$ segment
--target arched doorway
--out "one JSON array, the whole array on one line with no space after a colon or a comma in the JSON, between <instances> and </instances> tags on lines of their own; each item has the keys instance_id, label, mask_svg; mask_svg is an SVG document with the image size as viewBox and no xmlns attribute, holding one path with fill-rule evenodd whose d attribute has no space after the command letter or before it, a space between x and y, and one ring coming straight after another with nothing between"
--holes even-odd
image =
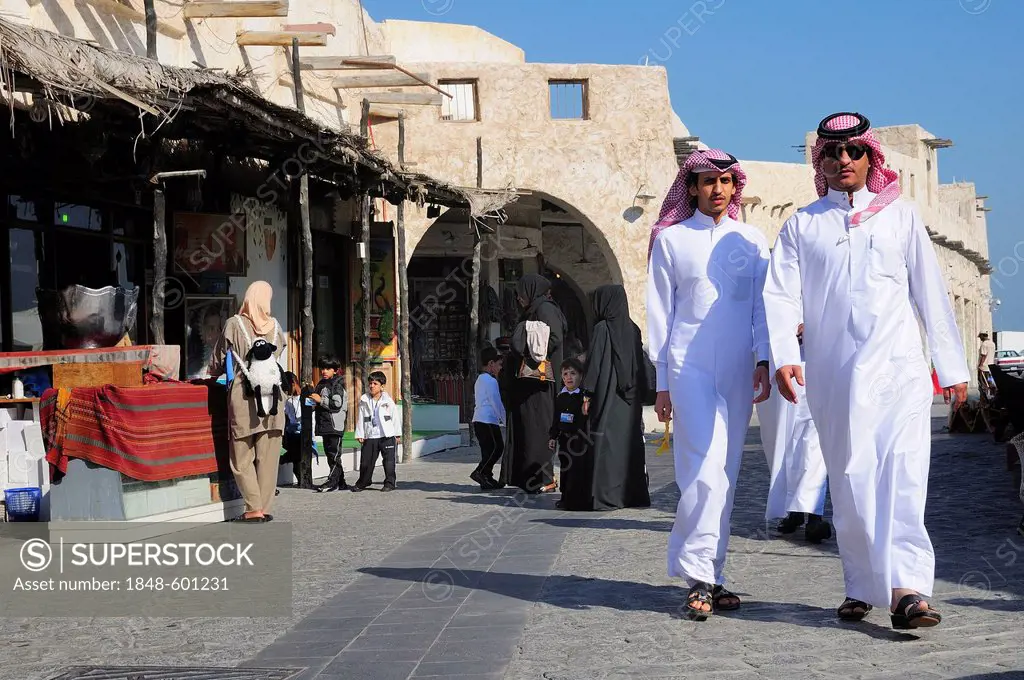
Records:
<instances>
[{"instance_id":1,"label":"arched doorway","mask_svg":"<svg viewBox=\"0 0 1024 680\"><path fill-rule=\"evenodd\" d=\"M481 250L481 307L479 311L481 342L501 346L510 336L521 314L514 293L516 282L525 274L543 274L552 282L551 295L566 316L573 352L584 351L589 341L591 322L588 294L602 284L621 281L620 267L611 255L607 242L591 221L570 204L540 192L530 192L503 210L507 218L502 224L493 224L494 233L485 235ZM467 209L449 209L439 216L416 243L407 269L409 279L413 392L449 404L454 397L448 383L475 379L478 370L468 359L470 290L474 233Z\"/></svg>"}]
</instances>

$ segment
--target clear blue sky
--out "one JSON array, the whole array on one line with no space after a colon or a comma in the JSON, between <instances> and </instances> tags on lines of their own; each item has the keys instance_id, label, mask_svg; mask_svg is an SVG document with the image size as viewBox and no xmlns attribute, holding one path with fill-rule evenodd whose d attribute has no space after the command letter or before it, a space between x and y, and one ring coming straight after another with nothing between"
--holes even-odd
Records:
<instances>
[{"instance_id":1,"label":"clear blue sky","mask_svg":"<svg viewBox=\"0 0 1024 680\"><path fill-rule=\"evenodd\" d=\"M939 151L940 182L973 181L987 200L993 295L1003 301L995 316L995 330L1024 330L1024 295L1016 294L1024 284L1024 231L1014 215L1021 174L1018 163L1024 158L1024 50L1019 32L1024 23L1024 0L864 0L837 2L818 0L632 0L362 0L374 20L393 18L477 25L525 50L529 62L637 64L648 54L651 63L667 67L674 108L692 133L745 159L801 162L803 157L794 148L825 114L840 110L861 111L877 126L917 123L939 137L953 139L954 147Z\"/></svg>"}]
</instances>

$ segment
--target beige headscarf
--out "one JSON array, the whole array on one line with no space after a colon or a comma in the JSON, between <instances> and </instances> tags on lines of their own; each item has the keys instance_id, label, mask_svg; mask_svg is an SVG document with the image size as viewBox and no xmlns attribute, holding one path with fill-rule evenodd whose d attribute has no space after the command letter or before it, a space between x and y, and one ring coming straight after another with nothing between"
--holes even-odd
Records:
<instances>
[{"instance_id":1,"label":"beige headscarf","mask_svg":"<svg viewBox=\"0 0 1024 680\"><path fill-rule=\"evenodd\" d=\"M260 335L265 336L273 331L275 327L275 321L271 314L272 286L265 281L255 281L247 288L242 305L239 311L239 315L249 320L252 324L256 333Z\"/></svg>"}]
</instances>

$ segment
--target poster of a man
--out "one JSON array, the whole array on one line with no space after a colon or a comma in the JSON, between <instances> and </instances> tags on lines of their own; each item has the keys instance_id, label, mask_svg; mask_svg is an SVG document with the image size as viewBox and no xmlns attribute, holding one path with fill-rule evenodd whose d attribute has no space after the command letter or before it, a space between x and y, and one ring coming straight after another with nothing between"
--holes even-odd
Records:
<instances>
[{"instance_id":1,"label":"poster of a man","mask_svg":"<svg viewBox=\"0 0 1024 680\"><path fill-rule=\"evenodd\" d=\"M210 378L208 367L217 341L221 335L225 325L237 306L234 296L187 296L185 303L186 329L186 380Z\"/></svg>"}]
</instances>

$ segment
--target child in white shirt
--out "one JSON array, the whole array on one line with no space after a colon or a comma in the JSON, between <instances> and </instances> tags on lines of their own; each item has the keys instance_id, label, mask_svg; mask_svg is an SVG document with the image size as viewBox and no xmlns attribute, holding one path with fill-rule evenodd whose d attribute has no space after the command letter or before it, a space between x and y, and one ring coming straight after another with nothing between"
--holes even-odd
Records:
<instances>
[{"instance_id":1,"label":"child in white shirt","mask_svg":"<svg viewBox=\"0 0 1024 680\"><path fill-rule=\"evenodd\" d=\"M481 462L471 474L471 479L479 484L482 490L498 489L503 486L493 477L493 467L503 455L504 447L500 426L505 423L506 413L501 398L497 378L502 366L502 357L494 347L485 347L481 353L481 371L474 386L475 406L472 424L474 432L481 449Z\"/></svg>"}]
</instances>

